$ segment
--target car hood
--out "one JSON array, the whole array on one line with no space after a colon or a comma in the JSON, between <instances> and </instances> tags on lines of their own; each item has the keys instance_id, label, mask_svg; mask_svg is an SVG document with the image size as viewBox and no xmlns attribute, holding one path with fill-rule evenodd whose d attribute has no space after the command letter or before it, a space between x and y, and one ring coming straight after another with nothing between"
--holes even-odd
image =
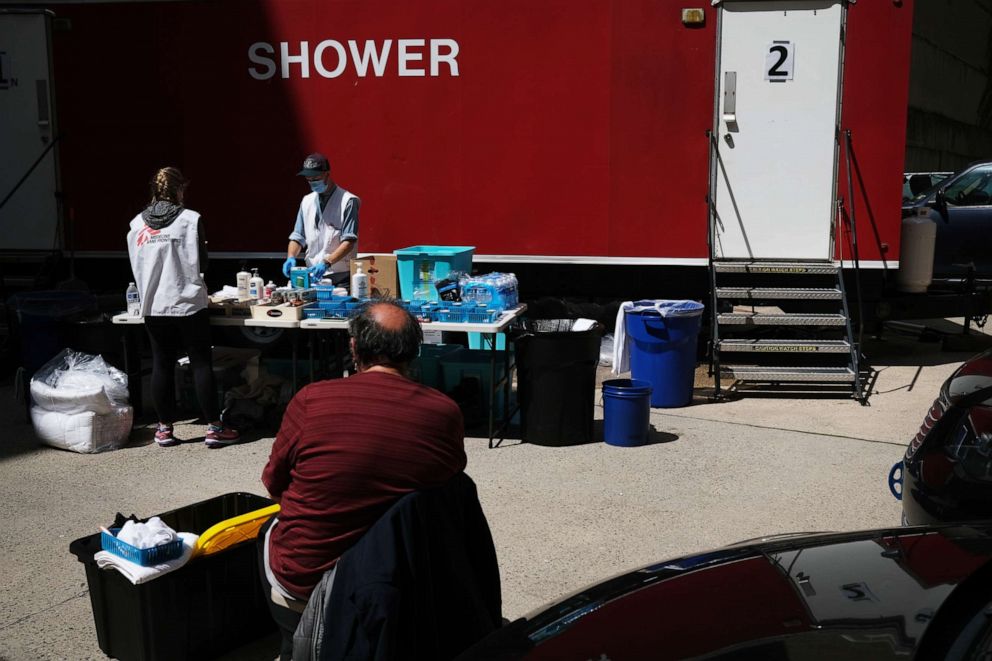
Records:
<instances>
[{"instance_id":1,"label":"car hood","mask_svg":"<svg viewBox=\"0 0 992 661\"><path fill-rule=\"evenodd\" d=\"M936 526L774 539L690 556L650 566L602 582L508 625L461 657L465 659L577 659L786 658L905 658L914 653L935 614L953 589L992 559L991 529L979 526Z\"/></svg>"}]
</instances>

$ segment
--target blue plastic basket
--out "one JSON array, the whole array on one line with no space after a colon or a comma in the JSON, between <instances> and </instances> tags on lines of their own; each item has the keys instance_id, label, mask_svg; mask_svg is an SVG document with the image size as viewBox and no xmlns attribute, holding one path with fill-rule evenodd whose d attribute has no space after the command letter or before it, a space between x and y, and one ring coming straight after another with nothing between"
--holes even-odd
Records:
<instances>
[{"instance_id":1,"label":"blue plastic basket","mask_svg":"<svg viewBox=\"0 0 992 661\"><path fill-rule=\"evenodd\" d=\"M328 285L315 285L316 295L317 301L329 301L334 299L334 293L333 295L334 286Z\"/></svg>"},{"instance_id":2,"label":"blue plastic basket","mask_svg":"<svg viewBox=\"0 0 992 661\"><path fill-rule=\"evenodd\" d=\"M473 310L468 310L466 316L466 321L469 323L473 323L486 324L495 322L501 316L501 311L496 309L475 309Z\"/></svg>"},{"instance_id":3,"label":"blue plastic basket","mask_svg":"<svg viewBox=\"0 0 992 661\"><path fill-rule=\"evenodd\" d=\"M465 321L465 311L461 309L444 309L442 308L435 311L432 315L432 317L435 321L445 323L460 323Z\"/></svg>"},{"instance_id":4,"label":"blue plastic basket","mask_svg":"<svg viewBox=\"0 0 992 661\"><path fill-rule=\"evenodd\" d=\"M140 549L120 540L116 536L121 528L110 528L111 534L101 531L101 541L102 549L142 566L150 566L180 557L183 551L183 540L179 539L166 544L146 549Z\"/></svg>"},{"instance_id":5,"label":"blue plastic basket","mask_svg":"<svg viewBox=\"0 0 992 661\"><path fill-rule=\"evenodd\" d=\"M326 310L320 307L311 307L303 309L303 315L305 319L322 319L326 318Z\"/></svg>"}]
</instances>

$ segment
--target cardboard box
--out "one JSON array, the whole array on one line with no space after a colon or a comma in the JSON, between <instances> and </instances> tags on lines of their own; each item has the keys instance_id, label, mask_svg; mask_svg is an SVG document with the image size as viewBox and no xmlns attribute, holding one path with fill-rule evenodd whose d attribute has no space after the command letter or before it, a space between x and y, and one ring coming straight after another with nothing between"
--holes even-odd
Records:
<instances>
[{"instance_id":1,"label":"cardboard box","mask_svg":"<svg viewBox=\"0 0 992 661\"><path fill-rule=\"evenodd\" d=\"M400 298L397 275L397 257L392 254L366 254L351 260L350 265L350 272L353 276L357 269L357 265L361 263L363 271L368 275L370 296L374 298L391 297Z\"/></svg>"},{"instance_id":2,"label":"cardboard box","mask_svg":"<svg viewBox=\"0 0 992 661\"><path fill-rule=\"evenodd\" d=\"M316 303L310 303L300 306L294 306L287 303L283 303L274 305L269 303L261 304L252 305L251 312L252 318L258 320L301 320L303 317L303 310L307 308L314 307Z\"/></svg>"}]
</instances>

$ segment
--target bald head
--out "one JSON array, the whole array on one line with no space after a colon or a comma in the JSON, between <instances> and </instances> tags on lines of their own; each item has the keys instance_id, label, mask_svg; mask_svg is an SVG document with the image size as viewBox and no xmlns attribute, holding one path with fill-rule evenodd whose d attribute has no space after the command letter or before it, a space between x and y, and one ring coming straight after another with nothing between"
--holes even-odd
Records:
<instances>
[{"instance_id":1,"label":"bald head","mask_svg":"<svg viewBox=\"0 0 992 661\"><path fill-rule=\"evenodd\" d=\"M408 321L409 314L397 305L384 302L371 303L368 307L368 312L373 321L385 330L395 332L400 331Z\"/></svg>"},{"instance_id":2,"label":"bald head","mask_svg":"<svg viewBox=\"0 0 992 661\"><path fill-rule=\"evenodd\" d=\"M357 368L361 371L377 365L381 365L404 370L413 359L417 357L423 337L419 322L404 308L392 301L378 301L365 306L349 321L349 333L352 338L353 350Z\"/></svg>"}]
</instances>

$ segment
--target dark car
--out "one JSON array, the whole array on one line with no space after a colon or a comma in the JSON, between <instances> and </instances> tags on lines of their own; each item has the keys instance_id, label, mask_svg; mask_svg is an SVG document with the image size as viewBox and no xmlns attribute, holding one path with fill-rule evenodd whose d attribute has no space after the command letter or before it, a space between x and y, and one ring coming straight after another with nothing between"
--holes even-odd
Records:
<instances>
[{"instance_id":1,"label":"dark car","mask_svg":"<svg viewBox=\"0 0 992 661\"><path fill-rule=\"evenodd\" d=\"M910 443L902 463L902 500L904 521L911 524L979 520L992 520L992 350L988 350L965 362L946 380L917 433Z\"/></svg>"},{"instance_id":2,"label":"dark car","mask_svg":"<svg viewBox=\"0 0 992 661\"><path fill-rule=\"evenodd\" d=\"M968 526L939 526L764 539L654 565L607 580L505 626L458 658L463 659L502 659L608 661L680 659L760 660L765 661L792 660L985 659L992 650L992 619L986 613L992 594L992 524Z\"/></svg>"},{"instance_id":3,"label":"dark car","mask_svg":"<svg viewBox=\"0 0 992 661\"><path fill-rule=\"evenodd\" d=\"M930 215L937 225L934 265L934 278L968 276L969 268L973 267L975 276L981 279L992 278L992 251L989 247L992 243L992 161L983 161L971 165L903 202L903 216L916 215L920 207L931 208Z\"/></svg>"}]
</instances>

